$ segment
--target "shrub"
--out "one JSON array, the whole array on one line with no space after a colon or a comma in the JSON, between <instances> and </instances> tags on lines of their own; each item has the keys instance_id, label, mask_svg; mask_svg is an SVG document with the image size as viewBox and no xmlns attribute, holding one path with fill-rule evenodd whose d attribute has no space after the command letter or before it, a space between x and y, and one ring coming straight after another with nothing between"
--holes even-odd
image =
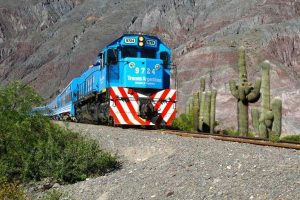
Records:
<instances>
[{"instance_id":1,"label":"shrub","mask_svg":"<svg viewBox=\"0 0 300 200\"><path fill-rule=\"evenodd\" d=\"M226 129L224 130L223 131L224 136L225 135L232 136L239 136L239 132L237 130L231 129Z\"/></svg>"},{"instance_id":2,"label":"shrub","mask_svg":"<svg viewBox=\"0 0 300 200\"><path fill-rule=\"evenodd\" d=\"M78 133L74 133L69 130L64 129L53 123L48 119L36 113L31 113L32 107L40 103L41 99L31 88L18 82L14 82L5 87L0 87L0 182L1 183L8 181L19 180L23 181L38 180L45 177L52 177L62 183L73 183L84 179L89 176L103 174L120 166L115 157L101 150L96 142L82 138Z\"/></svg>"},{"instance_id":3,"label":"shrub","mask_svg":"<svg viewBox=\"0 0 300 200\"><path fill-rule=\"evenodd\" d=\"M180 130L191 131L193 130L192 116L189 114L182 114L177 118L175 118L172 122L172 128Z\"/></svg>"},{"instance_id":4,"label":"shrub","mask_svg":"<svg viewBox=\"0 0 300 200\"><path fill-rule=\"evenodd\" d=\"M15 183L2 183L4 182L0 183L0 199L7 200L25 200L26 198L24 193L23 190L19 184Z\"/></svg>"},{"instance_id":5,"label":"shrub","mask_svg":"<svg viewBox=\"0 0 300 200\"><path fill-rule=\"evenodd\" d=\"M57 190L53 190L49 191L44 197L43 200L59 200L63 198L68 199L69 199L67 194Z\"/></svg>"},{"instance_id":6,"label":"shrub","mask_svg":"<svg viewBox=\"0 0 300 200\"><path fill-rule=\"evenodd\" d=\"M300 135L288 135L290 136L286 136L280 139L283 141L289 141L300 142Z\"/></svg>"}]
</instances>

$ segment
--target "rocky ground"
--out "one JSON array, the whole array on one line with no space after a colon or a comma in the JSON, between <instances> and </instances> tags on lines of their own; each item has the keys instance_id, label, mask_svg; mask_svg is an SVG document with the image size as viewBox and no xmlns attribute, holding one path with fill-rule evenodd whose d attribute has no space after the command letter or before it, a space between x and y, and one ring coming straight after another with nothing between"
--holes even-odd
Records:
<instances>
[{"instance_id":1,"label":"rocky ground","mask_svg":"<svg viewBox=\"0 0 300 200\"><path fill-rule=\"evenodd\" d=\"M121 169L101 177L91 178L75 184L60 186L56 184L55 187L67 194L66 199L86 199L90 200L127 199L219 199L300 199L300 151L227 142L217 141L210 139L200 139L184 138L163 134L159 131L152 131L125 129L91 125L75 124L64 124L71 129L79 132L89 138L97 140L103 148L117 155L122 163ZM40 194L36 193L33 198L37 198Z\"/></svg>"}]
</instances>

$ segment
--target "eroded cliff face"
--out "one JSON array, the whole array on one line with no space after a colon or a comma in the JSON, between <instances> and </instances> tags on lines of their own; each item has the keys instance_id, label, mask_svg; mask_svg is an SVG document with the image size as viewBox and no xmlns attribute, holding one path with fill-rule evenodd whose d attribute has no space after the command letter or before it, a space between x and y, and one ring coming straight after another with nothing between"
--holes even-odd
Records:
<instances>
[{"instance_id":1,"label":"eroded cliff face","mask_svg":"<svg viewBox=\"0 0 300 200\"><path fill-rule=\"evenodd\" d=\"M198 90L200 77L206 77L209 83L209 87L217 88L219 92L217 99L217 119L221 124L220 128L236 127L236 108L234 98L230 95L228 81L237 78L237 47L242 45L246 47L247 51L248 77L253 80L261 76L259 63L266 59L270 60L272 64L271 78L272 96L281 96L283 100L284 110L283 128L285 133L300 133L300 107L300 48L300 2L296 0L223 0L157 0L153 1L133 0L122 1L118 0L45 0L41 1L33 0L0 0L0 80L4 83L13 79L21 79L37 88L45 98L53 97L59 89L65 87L72 78L80 74L94 59L97 51L124 32L130 31L147 32L159 35L173 50L174 63L178 67L179 91L179 111L183 112L184 104L193 91Z\"/></svg>"}]
</instances>

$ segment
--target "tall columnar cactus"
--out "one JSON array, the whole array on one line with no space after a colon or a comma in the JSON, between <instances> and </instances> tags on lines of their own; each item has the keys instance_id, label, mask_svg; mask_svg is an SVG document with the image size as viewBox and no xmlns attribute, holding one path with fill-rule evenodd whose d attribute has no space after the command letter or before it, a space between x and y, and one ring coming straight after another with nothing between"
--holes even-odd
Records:
<instances>
[{"instance_id":1,"label":"tall columnar cactus","mask_svg":"<svg viewBox=\"0 0 300 200\"><path fill-rule=\"evenodd\" d=\"M217 90L212 90L211 95L211 101L210 116L210 134L213 134L214 132L215 123L216 107L216 102Z\"/></svg>"},{"instance_id":2,"label":"tall columnar cactus","mask_svg":"<svg viewBox=\"0 0 300 200\"><path fill-rule=\"evenodd\" d=\"M270 106L270 65L269 61L264 61L262 65L262 107L261 112L259 118L259 136L265 138L272 138L272 136L280 136L281 134L282 109L282 102L280 98L276 97L272 102L271 107ZM253 116L253 120L255 120L256 122L256 120Z\"/></svg>"},{"instance_id":3,"label":"tall columnar cactus","mask_svg":"<svg viewBox=\"0 0 300 200\"><path fill-rule=\"evenodd\" d=\"M198 124L199 120L198 122L199 114L199 92L197 92L193 94L193 112L192 110L193 116L192 114L193 120L192 118L193 122L193 130L196 131L198 130Z\"/></svg>"},{"instance_id":4,"label":"tall columnar cactus","mask_svg":"<svg viewBox=\"0 0 300 200\"><path fill-rule=\"evenodd\" d=\"M205 132L210 132L210 118L211 102L211 91L206 91L208 92L205 92L204 102L200 102L204 104L203 107L203 119L202 130Z\"/></svg>"},{"instance_id":5,"label":"tall columnar cactus","mask_svg":"<svg viewBox=\"0 0 300 200\"><path fill-rule=\"evenodd\" d=\"M262 93L262 103L261 101L262 109L259 118L259 136L263 138L267 138L268 136L268 132L270 132L273 118L272 113L270 113L270 65L268 61L264 61L262 65L262 85L261 89Z\"/></svg>"},{"instance_id":6,"label":"tall columnar cactus","mask_svg":"<svg viewBox=\"0 0 300 200\"><path fill-rule=\"evenodd\" d=\"M200 84L199 99L199 105L200 111L199 109L198 128L201 132L202 131L203 121L203 117L204 103L203 103L205 99L205 79L203 78L200 79Z\"/></svg>"},{"instance_id":7,"label":"tall columnar cactus","mask_svg":"<svg viewBox=\"0 0 300 200\"><path fill-rule=\"evenodd\" d=\"M212 133L214 132L215 119L216 105L216 98L217 92L216 90L210 91L205 91L205 79L201 78L200 81L200 89L199 96L200 104L199 117L198 130L205 132Z\"/></svg>"},{"instance_id":8,"label":"tall columnar cactus","mask_svg":"<svg viewBox=\"0 0 300 200\"><path fill-rule=\"evenodd\" d=\"M231 93L237 100L238 106L238 127L239 135L242 136L247 136L248 134L248 107L249 103L253 103L257 101L259 99L260 93L261 80L256 80L254 87L247 79L246 62L245 49L246 48L243 47L239 48L239 59L238 63L239 71L239 82L237 86L236 81L232 80L230 82L230 87Z\"/></svg>"},{"instance_id":9,"label":"tall columnar cactus","mask_svg":"<svg viewBox=\"0 0 300 200\"><path fill-rule=\"evenodd\" d=\"M187 115L191 114L192 108L192 97L189 97L186 104L186 108L185 112Z\"/></svg>"},{"instance_id":10,"label":"tall columnar cactus","mask_svg":"<svg viewBox=\"0 0 300 200\"><path fill-rule=\"evenodd\" d=\"M200 94L199 98L201 98L200 101L200 107L199 116L199 120L198 129L201 131L203 131L204 115L204 109L205 103L204 105L206 92L203 91L203 92L198 93Z\"/></svg>"}]
</instances>

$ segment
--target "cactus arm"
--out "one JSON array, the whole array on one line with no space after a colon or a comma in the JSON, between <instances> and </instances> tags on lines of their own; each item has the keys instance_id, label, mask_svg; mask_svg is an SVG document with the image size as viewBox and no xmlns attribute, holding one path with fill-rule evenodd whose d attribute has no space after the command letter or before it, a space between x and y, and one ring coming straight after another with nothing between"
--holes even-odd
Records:
<instances>
[{"instance_id":1,"label":"cactus arm","mask_svg":"<svg viewBox=\"0 0 300 200\"><path fill-rule=\"evenodd\" d=\"M229 82L231 94L237 99L239 99L239 95L238 88L235 81L233 80L232 80Z\"/></svg>"},{"instance_id":2,"label":"cactus arm","mask_svg":"<svg viewBox=\"0 0 300 200\"><path fill-rule=\"evenodd\" d=\"M262 105L264 112L267 112L265 111L270 110L270 64L267 60L263 62L262 67L262 87L261 85L262 93Z\"/></svg>"},{"instance_id":3,"label":"cactus arm","mask_svg":"<svg viewBox=\"0 0 300 200\"><path fill-rule=\"evenodd\" d=\"M265 120L269 120L273 121L274 115L272 111L267 111L265 114L264 120L265 118Z\"/></svg>"},{"instance_id":4,"label":"cactus arm","mask_svg":"<svg viewBox=\"0 0 300 200\"><path fill-rule=\"evenodd\" d=\"M268 134L267 133L267 128L265 124L266 123L260 123L259 126L259 137L263 138L267 138Z\"/></svg>"},{"instance_id":5,"label":"cactus arm","mask_svg":"<svg viewBox=\"0 0 300 200\"><path fill-rule=\"evenodd\" d=\"M282 102L280 98L278 97L276 97L272 102L272 111L274 115L273 125L272 128L272 132L278 136L282 135L281 134L282 118Z\"/></svg>"},{"instance_id":6,"label":"cactus arm","mask_svg":"<svg viewBox=\"0 0 300 200\"><path fill-rule=\"evenodd\" d=\"M253 103L257 101L258 101L258 100L260 96L261 80L257 80L256 79L255 84L252 91L247 95L247 98L249 102Z\"/></svg>"},{"instance_id":7,"label":"cactus arm","mask_svg":"<svg viewBox=\"0 0 300 200\"><path fill-rule=\"evenodd\" d=\"M254 88L250 85L246 85L248 86L245 86L245 91L246 97L249 93L250 95L250 93L253 89Z\"/></svg>"}]
</instances>

